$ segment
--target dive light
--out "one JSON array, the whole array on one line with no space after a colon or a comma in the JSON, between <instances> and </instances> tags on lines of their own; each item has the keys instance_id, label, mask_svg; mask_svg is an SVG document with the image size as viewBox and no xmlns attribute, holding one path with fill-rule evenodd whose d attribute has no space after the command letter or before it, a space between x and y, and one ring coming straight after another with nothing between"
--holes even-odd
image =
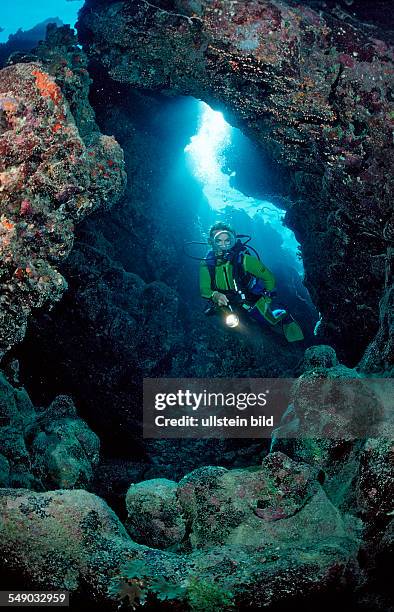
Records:
<instances>
[{"instance_id":1,"label":"dive light","mask_svg":"<svg viewBox=\"0 0 394 612\"><path fill-rule=\"evenodd\" d=\"M230 311L230 313L226 314L225 321L226 325L231 328L236 328L239 324L239 318L237 314L233 312L231 307L229 304L228 308Z\"/></svg>"}]
</instances>

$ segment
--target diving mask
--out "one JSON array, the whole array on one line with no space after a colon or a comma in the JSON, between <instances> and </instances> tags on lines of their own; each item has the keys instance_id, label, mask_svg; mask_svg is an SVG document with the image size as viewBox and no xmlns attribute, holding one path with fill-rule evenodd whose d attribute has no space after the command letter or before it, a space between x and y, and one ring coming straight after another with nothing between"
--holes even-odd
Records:
<instances>
[{"instance_id":1,"label":"diving mask","mask_svg":"<svg viewBox=\"0 0 394 612\"><path fill-rule=\"evenodd\" d=\"M230 250L234 247L236 241L236 237L230 232L226 230L221 230L217 232L212 236L212 244L214 251L218 253L221 252L226 252Z\"/></svg>"}]
</instances>

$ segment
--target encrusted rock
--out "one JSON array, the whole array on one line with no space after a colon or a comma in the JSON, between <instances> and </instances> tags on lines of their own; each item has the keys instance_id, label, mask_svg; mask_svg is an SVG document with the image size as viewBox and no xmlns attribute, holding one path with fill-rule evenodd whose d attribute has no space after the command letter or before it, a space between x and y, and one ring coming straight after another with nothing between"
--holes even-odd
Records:
<instances>
[{"instance_id":1,"label":"encrusted rock","mask_svg":"<svg viewBox=\"0 0 394 612\"><path fill-rule=\"evenodd\" d=\"M77 414L71 398L59 395L51 404L47 410L36 410L24 388L13 388L0 371L0 487L21 487L38 490L54 488L74 488L87 486L93 477L93 469L98 464L100 443L97 436Z\"/></svg>"},{"instance_id":2,"label":"encrusted rock","mask_svg":"<svg viewBox=\"0 0 394 612\"><path fill-rule=\"evenodd\" d=\"M329 368L338 365L338 360L335 351L331 346L325 345L319 345L317 346L313 346L309 348L305 351L304 362L303 367L305 371L310 370L316 368Z\"/></svg>"},{"instance_id":3,"label":"encrusted rock","mask_svg":"<svg viewBox=\"0 0 394 612\"><path fill-rule=\"evenodd\" d=\"M52 491L44 493L37 493L21 489L12 489L2 488L0 492L0 511L2 518L0 529L1 550L4 570L17 570L25 575L25 580L41 589L64 589L73 592L89 583L89 593L92 598L105 596L104 587L115 564L119 562L126 551L131 548L128 535L118 518L102 499L84 490L66 491Z\"/></svg>"},{"instance_id":4,"label":"encrusted rock","mask_svg":"<svg viewBox=\"0 0 394 612\"><path fill-rule=\"evenodd\" d=\"M168 609L167 597L182 610L191 603L200 610L234 607L267 606L284 603L302 593L303 602L313 601L321 592L338 598L355 584L359 526L357 521L341 515L329 502L309 466L296 464L278 452L256 470L228 470L210 467L193 472L179 483L179 503L186 512L186 520L192 520L193 539L197 548L175 553L147 547L132 540L115 515L101 499L82 490L35 493L20 489L1 489L0 494L0 551L5 571L24 573L30 587L50 589L68 589L72 601L116 611L120 599L126 598L131 604L142 603L148 597L155 609ZM276 514L267 505L261 516L256 514L256 500L268 499ZM142 482L139 491L145 496Z\"/></svg>"},{"instance_id":5,"label":"encrusted rock","mask_svg":"<svg viewBox=\"0 0 394 612\"><path fill-rule=\"evenodd\" d=\"M325 474L324 488L336 505L355 505L355 485L360 457L366 438L376 435L381 435L387 427L387 406L368 379L363 378L357 371L337 362L335 354L330 347L312 347L306 351L304 362L306 370L295 382L292 391L292 402L281 423L274 433L271 450L283 450L294 458L321 468Z\"/></svg>"},{"instance_id":6,"label":"encrusted rock","mask_svg":"<svg viewBox=\"0 0 394 612\"><path fill-rule=\"evenodd\" d=\"M29 314L33 308L45 306L50 308L62 295L68 284L57 269L58 263L66 258L72 248L75 224L99 207L110 207L122 193L125 181L122 150L113 138L95 133L88 147L81 138L67 102L54 78L48 74L42 64L37 62L9 66L0 71L0 257L0 357L14 344L23 338Z\"/></svg>"},{"instance_id":7,"label":"encrusted rock","mask_svg":"<svg viewBox=\"0 0 394 612\"><path fill-rule=\"evenodd\" d=\"M367 441L360 458L360 466L357 483L357 499L361 515L371 529L387 525L390 521L394 511L393 503L394 495L394 440L389 438L372 438Z\"/></svg>"},{"instance_id":8,"label":"encrusted rock","mask_svg":"<svg viewBox=\"0 0 394 612\"><path fill-rule=\"evenodd\" d=\"M217 544L242 544L256 546L269 543L273 544L290 540L297 534L303 540L313 539L318 528L321 535L344 535L346 530L342 524L338 512L327 499L317 479L318 471L306 464L294 462L282 453L274 453L265 458L260 469L227 470L223 468L207 467L199 468L184 477L179 483L177 495L187 519L190 546L197 549L202 548L207 549Z\"/></svg>"},{"instance_id":9,"label":"encrusted rock","mask_svg":"<svg viewBox=\"0 0 394 612\"><path fill-rule=\"evenodd\" d=\"M185 522L182 516L182 508L176 496L177 483L163 478L158 478L137 483L130 486L126 495L126 503L128 514L126 525L128 532L135 541L140 542L155 548L166 548L181 541L185 534Z\"/></svg>"}]
</instances>

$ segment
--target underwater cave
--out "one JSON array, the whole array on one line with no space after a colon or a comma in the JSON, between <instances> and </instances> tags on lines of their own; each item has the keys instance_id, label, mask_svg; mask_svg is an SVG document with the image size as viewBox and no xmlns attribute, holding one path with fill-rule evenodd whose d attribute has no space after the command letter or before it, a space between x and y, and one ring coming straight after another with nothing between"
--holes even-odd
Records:
<instances>
[{"instance_id":1,"label":"underwater cave","mask_svg":"<svg viewBox=\"0 0 394 612\"><path fill-rule=\"evenodd\" d=\"M391 24L382 23L382 10L351 1L250 0L243 2L196 0L81 0L22 15L22 4L0 15L0 119L0 508L2 543L2 588L69 590L71 608L111 610L123 609L238 610L254 608L280 612L299 607L377 612L390 610L390 588L383 568L392 562L392 321L393 53ZM270 388L279 418L270 434L146 436L147 400L152 388L170 391L176 382L228 392Z\"/></svg>"}]
</instances>

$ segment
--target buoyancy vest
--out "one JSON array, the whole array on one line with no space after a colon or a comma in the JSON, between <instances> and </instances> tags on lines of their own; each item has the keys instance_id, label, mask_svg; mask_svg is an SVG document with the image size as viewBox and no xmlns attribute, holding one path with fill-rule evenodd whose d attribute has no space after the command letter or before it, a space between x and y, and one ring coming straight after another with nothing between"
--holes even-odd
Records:
<instances>
[{"instance_id":1,"label":"buoyancy vest","mask_svg":"<svg viewBox=\"0 0 394 612\"><path fill-rule=\"evenodd\" d=\"M231 250L228 257L226 259L231 262L232 266L233 277L239 289L246 292L250 293L255 296L262 295L265 289L263 280L255 277L253 274L245 271L243 264L244 254L251 255L250 251L238 240L236 244ZM216 283L216 275L217 257L212 249L208 253L205 259L209 272L211 280L211 288L213 291L218 290Z\"/></svg>"}]
</instances>

